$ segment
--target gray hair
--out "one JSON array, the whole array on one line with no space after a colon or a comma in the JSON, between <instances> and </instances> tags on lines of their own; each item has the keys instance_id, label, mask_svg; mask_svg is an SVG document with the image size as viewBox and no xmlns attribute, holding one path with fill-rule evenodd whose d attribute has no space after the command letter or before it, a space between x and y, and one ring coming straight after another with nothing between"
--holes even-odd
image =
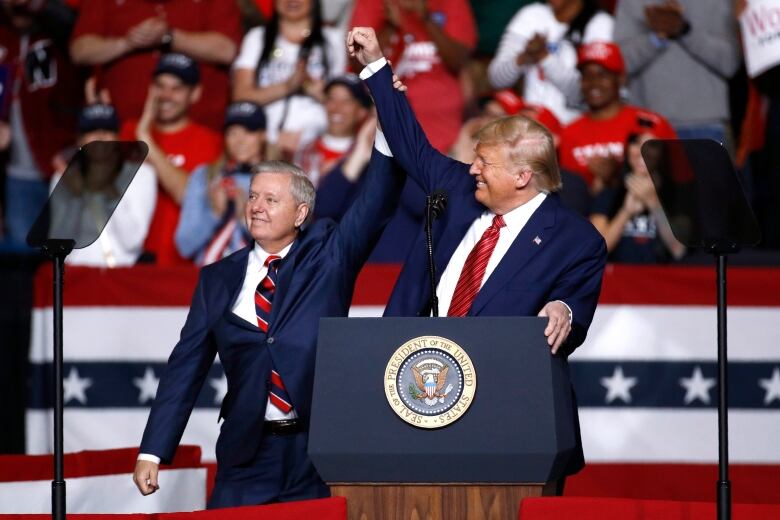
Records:
<instances>
[{"instance_id":1,"label":"gray hair","mask_svg":"<svg viewBox=\"0 0 780 520\"><path fill-rule=\"evenodd\" d=\"M316 195L316 191L313 184L303 169L293 164L279 160L264 161L255 166L250 181L250 185L257 175L266 174L289 174L291 177L290 188L290 192L294 199L299 204L306 204L309 210L304 224L308 223L313 217Z\"/></svg>"}]
</instances>

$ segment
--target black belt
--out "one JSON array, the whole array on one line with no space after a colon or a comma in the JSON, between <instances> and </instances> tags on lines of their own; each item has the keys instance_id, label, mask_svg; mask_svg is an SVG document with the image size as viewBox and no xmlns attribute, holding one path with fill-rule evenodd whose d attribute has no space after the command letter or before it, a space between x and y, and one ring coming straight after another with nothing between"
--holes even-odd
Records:
<instances>
[{"instance_id":1,"label":"black belt","mask_svg":"<svg viewBox=\"0 0 780 520\"><path fill-rule=\"evenodd\" d=\"M302 432L306 430L305 424L303 420L297 418L295 419L291 419L272 421L264 421L263 434L270 435L281 436L295 434Z\"/></svg>"}]
</instances>

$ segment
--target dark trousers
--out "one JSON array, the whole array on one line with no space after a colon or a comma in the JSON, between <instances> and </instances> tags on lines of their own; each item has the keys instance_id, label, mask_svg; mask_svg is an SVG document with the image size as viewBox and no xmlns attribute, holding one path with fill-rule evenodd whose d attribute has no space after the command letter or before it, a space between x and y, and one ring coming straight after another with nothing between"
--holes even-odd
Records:
<instances>
[{"instance_id":1,"label":"dark trousers","mask_svg":"<svg viewBox=\"0 0 780 520\"><path fill-rule=\"evenodd\" d=\"M215 486L208 504L208 509L262 504L328 497L330 493L329 489L318 475L307 454L308 432L301 432L296 434L280 436L264 435L258 452L254 459L242 466L223 468L218 465Z\"/></svg>"}]
</instances>

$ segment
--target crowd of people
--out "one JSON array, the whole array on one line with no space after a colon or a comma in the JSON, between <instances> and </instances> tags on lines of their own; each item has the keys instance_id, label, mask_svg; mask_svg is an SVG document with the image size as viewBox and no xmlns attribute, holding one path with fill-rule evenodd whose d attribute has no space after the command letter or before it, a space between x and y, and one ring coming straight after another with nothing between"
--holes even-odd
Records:
<instances>
[{"instance_id":1,"label":"crowd of people","mask_svg":"<svg viewBox=\"0 0 780 520\"><path fill-rule=\"evenodd\" d=\"M768 145L780 126L774 69L749 83L742 67L738 17L746 2L675 0L568 0L483 2L463 0L3 0L0 30L0 148L3 156L2 241L7 248L20 247L45 200L79 147L96 140L139 140L148 146L148 157L98 241L67 260L84 265L117 266L151 261L160 265L208 265L252 242L243 213L253 167L264 160L282 159L302 166L318 192L313 218L340 218L358 194L371 154L377 122L370 95L356 74L363 67L348 58L345 39L348 26L373 27L431 144L440 151L466 163L473 162L476 135L486 124L509 115L522 115L542 123L554 136L561 171L563 203L589 219L606 240L611 261L638 263L674 261L686 256L686 248L673 236L673 216L666 216L641 153L641 144L652 138L704 138L721 142L732 157L763 232L762 247L780 249L780 161ZM406 183L396 213L370 257L375 262L402 262L423 217L425 191L411 180Z\"/></svg>"}]
</instances>

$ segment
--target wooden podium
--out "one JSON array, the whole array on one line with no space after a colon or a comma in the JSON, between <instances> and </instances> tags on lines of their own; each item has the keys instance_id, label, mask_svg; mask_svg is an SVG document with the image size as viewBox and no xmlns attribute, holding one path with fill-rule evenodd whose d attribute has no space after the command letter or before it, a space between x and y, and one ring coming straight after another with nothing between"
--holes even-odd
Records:
<instances>
[{"instance_id":1,"label":"wooden podium","mask_svg":"<svg viewBox=\"0 0 780 520\"><path fill-rule=\"evenodd\" d=\"M347 497L348 519L397 520L516 519L523 497L555 495L557 480L578 467L581 455L576 413L566 359L551 355L543 332L547 322L544 318L496 317L335 319L321 319L315 374L308 454L334 496ZM437 392L445 393L444 399L427 398L422 374L437 382ZM473 382L468 407L464 409L456 391L444 390L444 386L464 391ZM452 357L437 358L436 350L446 342Z\"/></svg>"},{"instance_id":2,"label":"wooden podium","mask_svg":"<svg viewBox=\"0 0 780 520\"><path fill-rule=\"evenodd\" d=\"M555 483L518 485L514 484L416 484L402 485L365 483L331 484L332 496L344 496L347 500L348 520L372 519L377 520L405 520L414 518L423 519L504 520L517 518L521 500L526 497L547 496L555 496Z\"/></svg>"}]
</instances>

